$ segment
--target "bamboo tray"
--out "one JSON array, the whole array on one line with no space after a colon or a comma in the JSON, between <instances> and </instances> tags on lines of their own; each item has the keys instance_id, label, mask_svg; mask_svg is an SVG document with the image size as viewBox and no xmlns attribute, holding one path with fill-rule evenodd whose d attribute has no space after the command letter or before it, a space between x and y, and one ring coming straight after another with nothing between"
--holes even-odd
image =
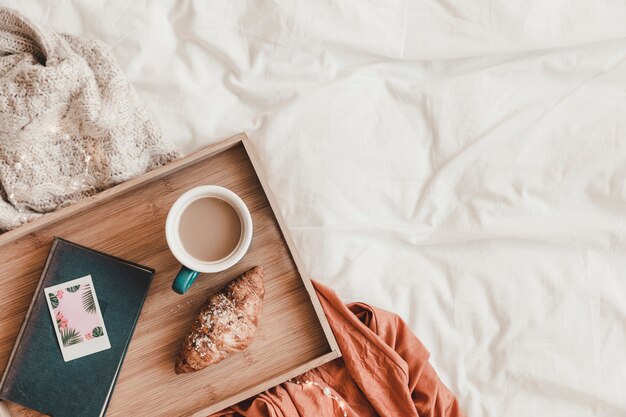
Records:
<instances>
[{"instance_id":1,"label":"bamboo tray","mask_svg":"<svg viewBox=\"0 0 626 417\"><path fill-rule=\"evenodd\" d=\"M340 356L339 350L313 288L296 254L293 242L278 211L251 145L244 133L240 134L190 155L0 236L0 370L4 369L41 272L53 237L59 236L83 245L154 268L156 273L133 337L107 412L107 416L204 416L238 402ZM188 189L203 184L215 184L229 188L239 195L250 209L254 225L253 241L248 252L239 264L219 274L203 274L185 295L181 296L171 290L172 281L180 266L168 249L163 227L169 208L178 196ZM253 343L248 349L200 372L181 375L174 375L174 361L182 340L199 309L210 293L257 263L265 268L266 295L260 327ZM13 416L39 415L13 404L9 404Z\"/></svg>"}]
</instances>

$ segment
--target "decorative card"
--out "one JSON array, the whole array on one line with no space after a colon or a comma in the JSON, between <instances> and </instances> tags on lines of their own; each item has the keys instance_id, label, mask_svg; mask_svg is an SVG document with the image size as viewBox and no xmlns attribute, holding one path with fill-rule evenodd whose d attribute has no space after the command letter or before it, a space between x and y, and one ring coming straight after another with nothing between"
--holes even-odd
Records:
<instances>
[{"instance_id":1,"label":"decorative card","mask_svg":"<svg viewBox=\"0 0 626 417\"><path fill-rule=\"evenodd\" d=\"M84 277L76 279L44 289L46 299L59 345L65 362L105 350L111 347L91 276L89 275Z\"/></svg>"}]
</instances>

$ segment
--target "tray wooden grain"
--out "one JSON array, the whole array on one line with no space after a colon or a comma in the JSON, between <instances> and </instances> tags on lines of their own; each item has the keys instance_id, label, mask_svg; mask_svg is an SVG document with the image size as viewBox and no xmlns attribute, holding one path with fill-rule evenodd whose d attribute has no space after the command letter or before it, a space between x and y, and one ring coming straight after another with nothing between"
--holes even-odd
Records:
<instances>
[{"instance_id":1,"label":"tray wooden grain","mask_svg":"<svg viewBox=\"0 0 626 417\"><path fill-rule=\"evenodd\" d=\"M205 416L249 397L340 356L339 350L310 281L301 267L292 240L276 207L254 152L245 134L240 134L190 155L0 236L0 370L4 369L42 270L53 237L58 236L89 247L154 268L156 273L112 397L107 416ZM254 225L253 241L248 252L239 264L219 274L203 274L183 297L171 291L171 283L180 266L167 247L164 232L165 217L174 200L188 189L202 184L215 184L229 188L239 195L250 209ZM175 358L182 340L195 316L209 294L257 263L265 268L266 294L260 328L254 341L248 349L200 372L181 375L174 375ZM39 415L11 403L12 416Z\"/></svg>"}]
</instances>

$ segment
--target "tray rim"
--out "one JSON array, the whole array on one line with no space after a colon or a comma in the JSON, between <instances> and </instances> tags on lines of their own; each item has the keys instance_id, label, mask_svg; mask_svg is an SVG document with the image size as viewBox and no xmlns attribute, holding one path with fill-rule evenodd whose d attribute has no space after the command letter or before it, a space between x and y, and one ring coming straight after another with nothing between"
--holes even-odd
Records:
<instances>
[{"instance_id":1,"label":"tray rim","mask_svg":"<svg viewBox=\"0 0 626 417\"><path fill-rule=\"evenodd\" d=\"M309 276L297 251L293 239L278 207L262 165L252 143L244 131L226 139L214 143L129 180L116 185L54 212L48 213L33 221L0 235L0 246L4 246L29 234L35 233L40 229L86 210L118 195L142 186L146 182L157 180L241 144L246 152L268 201L297 270L303 283L322 329L330 350L326 353L285 372L265 380L259 384L203 408L189 411L191 416L198 417L221 410L291 379L313 368L317 367L341 356L340 350Z\"/></svg>"}]
</instances>

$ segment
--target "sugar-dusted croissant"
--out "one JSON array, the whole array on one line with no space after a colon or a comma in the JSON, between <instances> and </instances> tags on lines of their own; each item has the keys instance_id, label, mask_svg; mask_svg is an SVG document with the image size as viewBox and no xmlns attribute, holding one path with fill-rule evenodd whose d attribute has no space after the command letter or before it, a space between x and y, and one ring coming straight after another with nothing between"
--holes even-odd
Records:
<instances>
[{"instance_id":1,"label":"sugar-dusted croissant","mask_svg":"<svg viewBox=\"0 0 626 417\"><path fill-rule=\"evenodd\" d=\"M193 372L203 369L209 365L217 363L229 356L248 347L252 341L259 323L264 295L263 270L261 266L255 266L236 279L232 281L217 293L211 296L200 312L184 341L176 363L175 370L176 374Z\"/></svg>"}]
</instances>

